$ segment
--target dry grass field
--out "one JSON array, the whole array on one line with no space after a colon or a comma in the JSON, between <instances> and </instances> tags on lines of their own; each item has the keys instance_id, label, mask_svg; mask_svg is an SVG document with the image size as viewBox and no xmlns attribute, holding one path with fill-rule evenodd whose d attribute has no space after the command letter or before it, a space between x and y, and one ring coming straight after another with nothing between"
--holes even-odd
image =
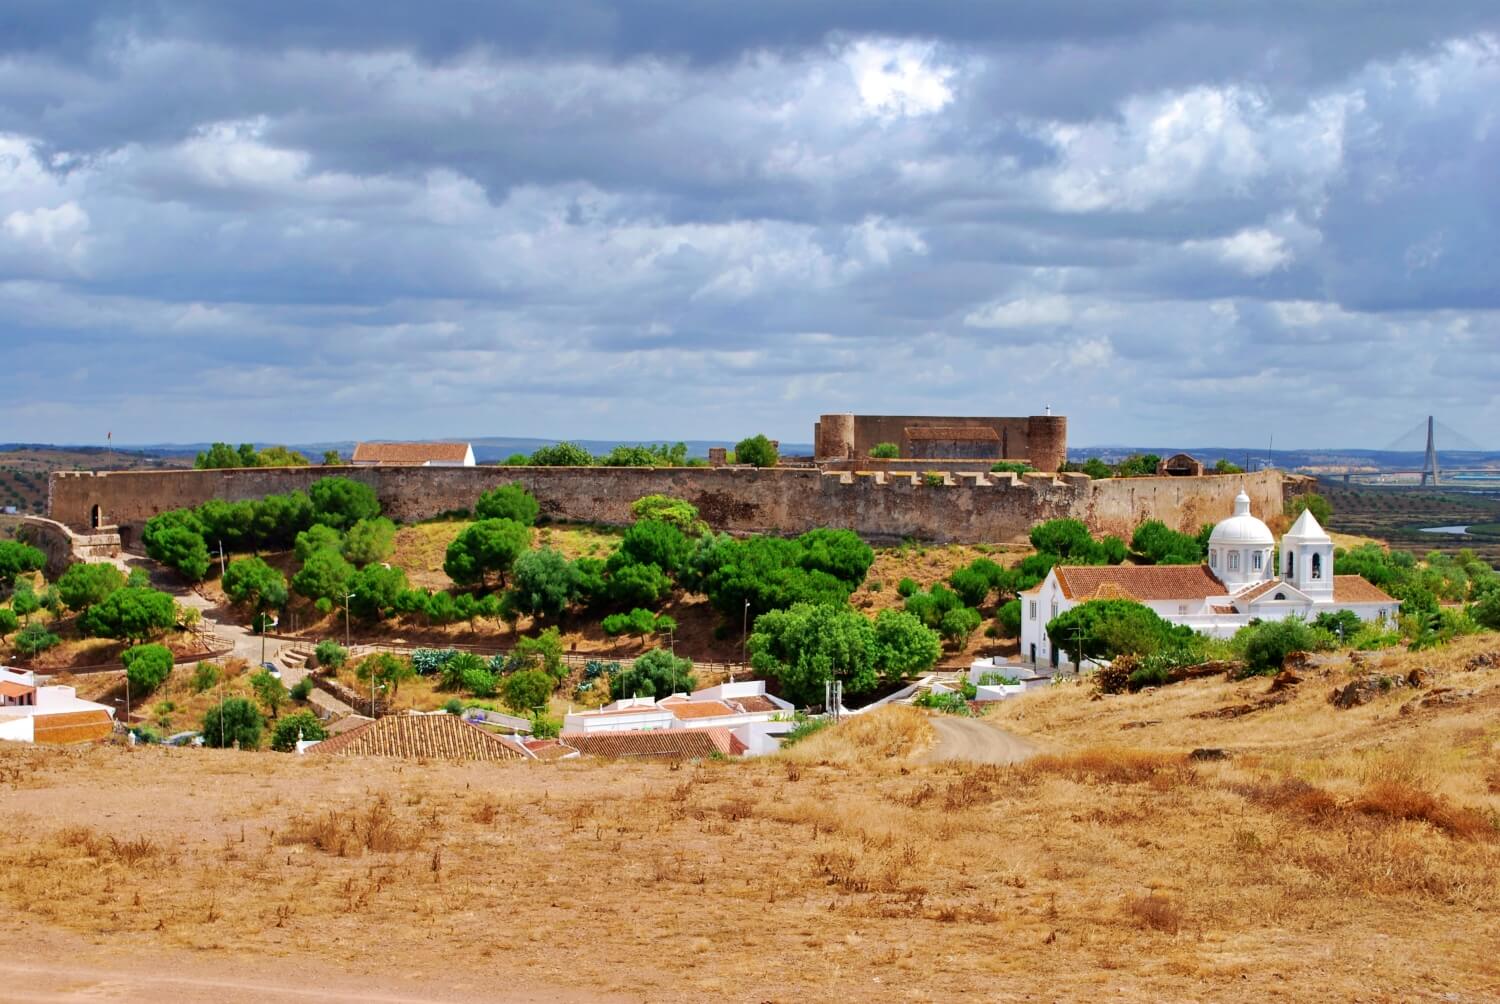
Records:
<instances>
[{"instance_id":1,"label":"dry grass field","mask_svg":"<svg viewBox=\"0 0 1500 1004\"><path fill-rule=\"evenodd\" d=\"M1016 768L918 760L933 731L919 712L897 707L822 733L776 758L690 765L413 763L165 749L0 750L0 903L12 934L85 942L93 953L201 972L217 960L285 982L305 964L336 967L374 992L424 976L462 999L611 992L626 1000L1091 1000L1480 1001L1500 998L1500 671L1498 635L1480 635L1441 652L1375 657L1371 670L1394 676L1421 665L1430 679L1345 712L1326 700L1351 669L1339 659L1308 668L1292 689L1268 695L1268 681L1202 680L1142 694L1093 700L1084 686L1064 686L1005 705L997 719L1048 750ZM1446 689L1463 695L1403 714L1402 706ZM1227 748L1230 760L1196 761L1186 754L1200 745Z\"/></svg>"}]
</instances>

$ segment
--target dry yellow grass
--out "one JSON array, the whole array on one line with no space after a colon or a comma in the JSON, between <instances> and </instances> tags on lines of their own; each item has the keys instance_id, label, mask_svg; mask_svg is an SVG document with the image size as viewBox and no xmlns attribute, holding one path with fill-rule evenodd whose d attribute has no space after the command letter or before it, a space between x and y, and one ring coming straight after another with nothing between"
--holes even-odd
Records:
<instances>
[{"instance_id":1,"label":"dry yellow grass","mask_svg":"<svg viewBox=\"0 0 1500 1004\"><path fill-rule=\"evenodd\" d=\"M375 978L439 971L478 987L503 970L507 987L532 981L616 990L632 1000L1210 1000L1492 999L1499 995L1500 787L1499 669L1464 670L1466 655L1500 644L1492 635L1429 662L1479 693L1465 702L1400 715L1398 699L1346 712L1325 703L1340 666L1302 684L1289 703L1233 719L1192 719L1266 686L1208 681L1094 702L1083 688L1062 688L1007 705L1002 716L1049 743L1053 752L1016 767L917 762L929 726L910 708L856 718L775 758L695 765L399 763L186 750L1 750L0 929L73 932L124 954L138 951L297 964L313 955ZM1233 748L1231 761L1192 762L1185 751L1206 744Z\"/></svg>"}]
</instances>

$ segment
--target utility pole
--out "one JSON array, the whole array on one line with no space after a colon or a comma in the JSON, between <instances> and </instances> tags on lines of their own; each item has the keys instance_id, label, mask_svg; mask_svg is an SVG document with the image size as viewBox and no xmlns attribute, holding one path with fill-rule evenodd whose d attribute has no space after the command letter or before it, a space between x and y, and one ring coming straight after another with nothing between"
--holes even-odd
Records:
<instances>
[{"instance_id":1,"label":"utility pole","mask_svg":"<svg viewBox=\"0 0 1500 1004\"><path fill-rule=\"evenodd\" d=\"M345 647L347 650L350 646L349 600L354 596L358 594L354 592L347 592L344 596L346 630Z\"/></svg>"},{"instance_id":2,"label":"utility pole","mask_svg":"<svg viewBox=\"0 0 1500 1004\"><path fill-rule=\"evenodd\" d=\"M261 656L262 669L266 661L266 635L268 630L279 625L279 618L272 619L268 625L266 621L266 614L263 613L259 615L262 641Z\"/></svg>"},{"instance_id":3,"label":"utility pole","mask_svg":"<svg viewBox=\"0 0 1500 1004\"><path fill-rule=\"evenodd\" d=\"M746 647L747 643L748 621L748 614L751 603L747 598L744 605L742 623L742 640L741 663L743 667L747 662ZM734 674L731 670L730 677L730 682L734 683Z\"/></svg>"},{"instance_id":4,"label":"utility pole","mask_svg":"<svg viewBox=\"0 0 1500 1004\"><path fill-rule=\"evenodd\" d=\"M216 542L218 547L221 569L221 581L225 573L226 567L224 549L223 550L222 540L221 539Z\"/></svg>"}]
</instances>

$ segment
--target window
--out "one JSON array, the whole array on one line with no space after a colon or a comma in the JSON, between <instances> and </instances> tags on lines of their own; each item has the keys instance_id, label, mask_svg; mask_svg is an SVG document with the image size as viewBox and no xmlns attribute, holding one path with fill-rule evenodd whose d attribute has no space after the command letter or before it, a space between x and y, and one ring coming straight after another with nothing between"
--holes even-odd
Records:
<instances>
[{"instance_id":1,"label":"window","mask_svg":"<svg viewBox=\"0 0 1500 1004\"><path fill-rule=\"evenodd\" d=\"M1286 556L1285 567L1285 577L1290 578L1294 575L1295 563L1294 552L1288 551Z\"/></svg>"},{"instance_id":2,"label":"window","mask_svg":"<svg viewBox=\"0 0 1500 1004\"><path fill-rule=\"evenodd\" d=\"M1209 553L1209 564L1210 568L1217 568L1217 556L1218 552L1217 549L1211 549Z\"/></svg>"},{"instance_id":3,"label":"window","mask_svg":"<svg viewBox=\"0 0 1500 1004\"><path fill-rule=\"evenodd\" d=\"M1029 601L1029 620L1034 621L1037 619L1038 600L1033 599Z\"/></svg>"},{"instance_id":4,"label":"window","mask_svg":"<svg viewBox=\"0 0 1500 1004\"><path fill-rule=\"evenodd\" d=\"M1263 566L1263 553L1258 551L1252 554L1252 567L1254 571L1260 571Z\"/></svg>"},{"instance_id":5,"label":"window","mask_svg":"<svg viewBox=\"0 0 1500 1004\"><path fill-rule=\"evenodd\" d=\"M1286 594L1282 592L1276 592L1273 597L1274 600L1286 600Z\"/></svg>"},{"instance_id":6,"label":"window","mask_svg":"<svg viewBox=\"0 0 1500 1004\"><path fill-rule=\"evenodd\" d=\"M1181 616L1186 616L1188 612L1188 606L1185 604L1180 604L1178 607L1178 614Z\"/></svg>"},{"instance_id":7,"label":"window","mask_svg":"<svg viewBox=\"0 0 1500 1004\"><path fill-rule=\"evenodd\" d=\"M1054 619L1058 616L1059 610L1057 601L1053 600L1051 604L1051 618Z\"/></svg>"},{"instance_id":8,"label":"window","mask_svg":"<svg viewBox=\"0 0 1500 1004\"><path fill-rule=\"evenodd\" d=\"M1311 578L1315 580L1322 578L1322 569L1321 554L1314 553L1311 560Z\"/></svg>"},{"instance_id":9,"label":"window","mask_svg":"<svg viewBox=\"0 0 1500 1004\"><path fill-rule=\"evenodd\" d=\"M1228 567L1230 571L1237 571L1239 568L1239 551L1231 550L1228 554Z\"/></svg>"}]
</instances>

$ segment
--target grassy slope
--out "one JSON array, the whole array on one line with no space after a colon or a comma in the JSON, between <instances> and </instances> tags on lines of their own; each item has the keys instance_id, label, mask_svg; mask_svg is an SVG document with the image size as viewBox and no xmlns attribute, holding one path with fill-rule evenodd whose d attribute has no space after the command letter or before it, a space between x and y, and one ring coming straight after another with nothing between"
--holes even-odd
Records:
<instances>
[{"instance_id":1,"label":"grassy slope","mask_svg":"<svg viewBox=\"0 0 1500 1004\"><path fill-rule=\"evenodd\" d=\"M1500 650L1493 634L1426 661L1480 695L1467 703L1400 716L1400 697L1344 713L1324 701L1341 668L1308 680L1287 708L1222 722L1188 717L1265 687L1209 681L1100 703L1073 687L1007 705L1005 718L1037 732L1060 752L1016 768L918 763L908 757L931 739L909 708L855 720L778 758L683 767L590 763L482 765L414 764L204 751L0 749L0 774L11 786L0 828L0 928L80 931L125 955L142 949L295 964L312 955L374 975L440 971L479 990L497 966L518 983L547 979L617 990L629 999L750 1001L907 996L923 999L1306 1000L1488 998L1500 988L1496 814L1500 809L1500 669L1461 669L1471 653ZM1241 753L1226 763L1188 764L1180 752L1210 738ZM1145 718L1161 724L1122 731L1119 724Z\"/></svg>"}]
</instances>

